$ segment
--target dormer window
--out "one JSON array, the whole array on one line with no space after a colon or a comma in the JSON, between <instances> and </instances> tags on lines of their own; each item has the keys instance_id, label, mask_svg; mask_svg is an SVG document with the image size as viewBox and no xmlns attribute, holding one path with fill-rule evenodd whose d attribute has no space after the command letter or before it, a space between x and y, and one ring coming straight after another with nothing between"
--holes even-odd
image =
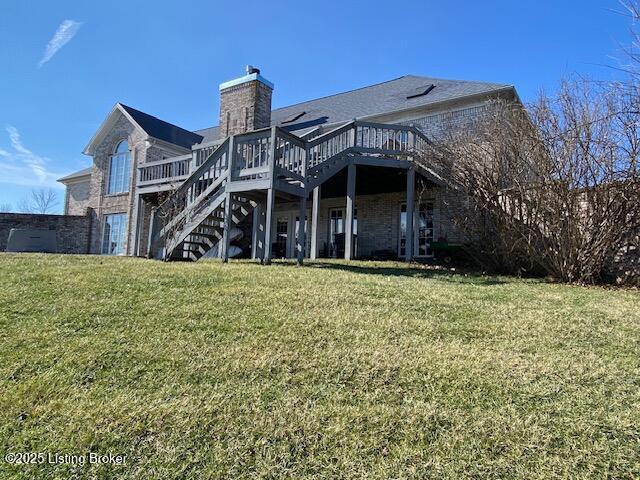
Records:
<instances>
[{"instance_id":1,"label":"dormer window","mask_svg":"<svg viewBox=\"0 0 640 480\"><path fill-rule=\"evenodd\" d=\"M122 140L117 145L113 153L110 158L110 162L107 189L107 194L112 194L128 192L129 188L131 170L130 161L130 153L127 140Z\"/></svg>"}]
</instances>

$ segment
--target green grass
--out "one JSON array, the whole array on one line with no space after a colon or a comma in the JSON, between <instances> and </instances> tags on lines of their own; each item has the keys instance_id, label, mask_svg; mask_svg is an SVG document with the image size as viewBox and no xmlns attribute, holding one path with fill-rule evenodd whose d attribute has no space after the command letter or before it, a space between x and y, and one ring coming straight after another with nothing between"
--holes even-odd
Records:
<instances>
[{"instance_id":1,"label":"green grass","mask_svg":"<svg viewBox=\"0 0 640 480\"><path fill-rule=\"evenodd\" d=\"M587 288L497 277L466 276L391 263L325 262L298 268L285 263L266 267L248 263L163 263L138 259L31 255L0 255L0 452L100 453L126 454L126 465L10 465L0 460L1 478L640 478L640 293L633 291Z\"/></svg>"}]
</instances>

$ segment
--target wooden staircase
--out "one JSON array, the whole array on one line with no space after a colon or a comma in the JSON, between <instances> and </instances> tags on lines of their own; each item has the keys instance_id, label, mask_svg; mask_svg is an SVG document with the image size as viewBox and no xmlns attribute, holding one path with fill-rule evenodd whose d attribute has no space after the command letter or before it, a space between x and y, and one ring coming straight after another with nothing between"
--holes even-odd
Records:
<instances>
[{"instance_id":1,"label":"wooden staircase","mask_svg":"<svg viewBox=\"0 0 640 480\"><path fill-rule=\"evenodd\" d=\"M154 258L196 260L215 253L224 258L230 256L225 250L232 240L229 234L256 208L255 193L279 191L288 195L306 199L311 191L351 163L406 167L412 156L428 139L414 127L353 121L326 133L305 138L294 135L278 127L259 130L229 137L215 148L210 145L195 148L187 177L152 214L148 248L148 255ZM153 182L154 172L176 172L176 168L164 168L154 165L149 167L141 167L140 176L146 183ZM184 169L185 156L167 160L167 166L181 161L180 168Z\"/></svg>"}]
</instances>

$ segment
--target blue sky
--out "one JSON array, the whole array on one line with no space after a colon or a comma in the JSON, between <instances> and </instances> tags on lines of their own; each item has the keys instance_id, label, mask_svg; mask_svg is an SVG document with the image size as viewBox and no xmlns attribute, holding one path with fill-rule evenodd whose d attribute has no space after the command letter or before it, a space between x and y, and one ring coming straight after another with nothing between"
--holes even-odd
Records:
<instances>
[{"instance_id":1,"label":"blue sky","mask_svg":"<svg viewBox=\"0 0 640 480\"><path fill-rule=\"evenodd\" d=\"M443 2L434 0L286 2L268 1L153 1L121 0L99 1L5 1L0 18L0 203L15 206L35 186L56 186L55 178L90 165L91 159L80 153L117 100L190 130L217 125L219 83L240 76L248 63L261 67L263 75L274 83L274 108L395 78L408 73L446 78L493 81L514 84L525 102L533 99L542 88L552 92L561 77L575 73L602 79L613 78L623 57L622 46L628 43L630 23L617 0Z\"/></svg>"}]
</instances>

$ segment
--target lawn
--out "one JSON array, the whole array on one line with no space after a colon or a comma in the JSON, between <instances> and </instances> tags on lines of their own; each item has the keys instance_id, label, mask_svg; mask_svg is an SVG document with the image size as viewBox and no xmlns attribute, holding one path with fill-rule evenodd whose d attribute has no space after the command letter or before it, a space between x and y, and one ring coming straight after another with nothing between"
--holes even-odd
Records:
<instances>
[{"instance_id":1,"label":"lawn","mask_svg":"<svg viewBox=\"0 0 640 480\"><path fill-rule=\"evenodd\" d=\"M640 292L588 288L498 277L468 276L393 263L321 262L298 268L289 264L262 266L247 262L166 263L126 258L2 254L0 258L0 453L35 452L83 455L90 453L127 455L125 465L66 464L12 465L0 460L0 478L525 478L640 478Z\"/></svg>"}]
</instances>

